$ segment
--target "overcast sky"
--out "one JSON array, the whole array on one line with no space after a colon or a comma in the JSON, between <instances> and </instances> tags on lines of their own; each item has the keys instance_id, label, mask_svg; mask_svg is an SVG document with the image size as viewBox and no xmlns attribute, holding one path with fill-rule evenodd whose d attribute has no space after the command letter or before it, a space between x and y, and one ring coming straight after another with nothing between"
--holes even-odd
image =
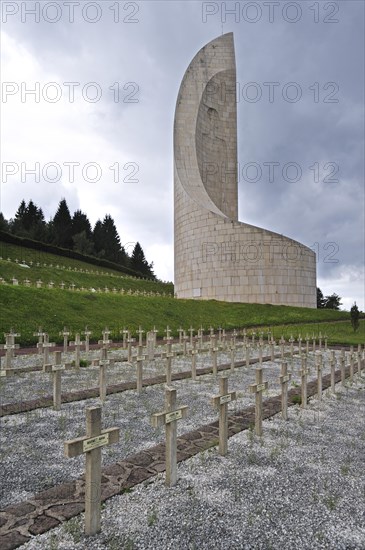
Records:
<instances>
[{"instance_id":1,"label":"overcast sky","mask_svg":"<svg viewBox=\"0 0 365 550\"><path fill-rule=\"evenodd\" d=\"M239 220L281 233L314 248L318 257L317 283L325 295L335 292L343 298L343 307L350 308L354 299L364 311L364 5L363 1L311 2L205 2L195 1L79 2L2 2L1 44L2 48L1 209L7 219L13 216L21 200L33 200L44 212L46 220L53 216L60 200L65 197L72 212L79 208L87 214L92 224L108 213L115 220L122 242L130 253L134 242L140 241L149 262L153 261L156 275L163 280L173 280L173 160L172 137L175 102L184 72L198 49L223 32L233 31L236 50L238 105Z\"/></svg>"}]
</instances>

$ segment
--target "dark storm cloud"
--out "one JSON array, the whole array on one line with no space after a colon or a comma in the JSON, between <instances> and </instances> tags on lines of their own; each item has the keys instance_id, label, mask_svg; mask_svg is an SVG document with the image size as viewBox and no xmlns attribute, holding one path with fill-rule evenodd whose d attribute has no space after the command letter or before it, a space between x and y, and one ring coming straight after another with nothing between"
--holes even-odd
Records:
<instances>
[{"instance_id":1,"label":"dark storm cloud","mask_svg":"<svg viewBox=\"0 0 365 550\"><path fill-rule=\"evenodd\" d=\"M175 104L180 82L191 59L204 44L223 32L234 31L239 99L238 106L238 132L240 219L287 235L315 248L319 255L319 284L334 284L346 289L348 299L361 299L351 282L363 266L363 169L363 152L364 4L360 2L280 2L271 23L264 3L254 2L250 12L244 12L247 2L240 2L240 16L226 14L226 22L222 25L224 5L227 10L234 8L236 2L119 2L119 23L113 23L113 2L99 2L103 15L96 24L85 21L75 7L75 22L70 24L64 16L58 23L21 21L19 16L10 16L2 29L37 61L45 78L80 82L76 94L85 83L97 82L102 90L102 97L97 103L89 104L78 97L74 105L64 104L64 118L75 108L75 127L60 128L56 118L54 123L76 160L102 162L135 162L139 166L138 184L102 182L99 187L60 185L57 193L50 193L46 182L36 189L35 197L49 215L53 214L55 201L66 194L74 205L91 211L91 218L110 211L115 218L122 237L139 239L147 250L160 244L165 254L166 246L172 251L173 232L172 221L172 133ZM5 214L10 217L23 197L24 186L3 187L2 203ZM246 163L254 163L262 169L262 177L254 183L252 170L242 174ZM325 262L329 242L338 245L337 263ZM123 99L133 88L123 88L128 82L137 86L136 103L126 103ZM282 173L288 163L295 163L301 169L301 178L293 183L293 170ZM288 4L300 6L301 18L295 23L286 22L296 14ZM268 168L264 163L278 163L273 181L268 181ZM250 102L244 94L251 94L260 89L263 96L256 102ZM256 23L249 23L246 19L254 18L254 6L263 13ZM273 88L273 102L269 101L269 82L280 83ZM289 101L299 88L302 97L296 102ZM136 23L122 22L127 16L137 19ZM325 18L338 19L338 23L323 23ZM165 278L172 278L172 253L169 271ZM115 102L115 89L119 88L120 100ZM137 6L138 10L133 15L129 4ZM309 7L318 5L318 13ZM66 145L62 155L69 154ZM158 258L154 260L158 273ZM80 9L88 3L80 2Z\"/></svg>"}]
</instances>

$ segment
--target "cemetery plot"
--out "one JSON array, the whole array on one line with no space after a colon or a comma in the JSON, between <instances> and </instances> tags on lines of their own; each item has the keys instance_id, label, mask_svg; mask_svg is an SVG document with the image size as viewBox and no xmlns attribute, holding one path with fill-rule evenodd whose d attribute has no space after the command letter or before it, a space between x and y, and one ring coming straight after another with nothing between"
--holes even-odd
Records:
<instances>
[{"instance_id":1,"label":"cemetery plot","mask_svg":"<svg viewBox=\"0 0 365 550\"><path fill-rule=\"evenodd\" d=\"M284 421L279 414L263 422L264 440L255 436L251 431L242 432L229 439L229 452L225 458L220 457L217 448L206 450L178 465L179 482L173 489L165 486L165 473L133 487L131 491L108 500L102 510L102 532L94 539L90 540L83 536L84 514L60 525L48 533L35 537L23 550L50 548L57 542L60 548L152 548L160 550L171 547L211 550L213 541L216 546L228 548L278 548L285 550L296 548L319 550L323 548L362 548L364 539L363 515L365 511L363 497L364 471L361 467L364 445L362 436L364 411L364 384L342 389L339 383L338 388L339 398L324 398L318 410L318 400L311 401L305 411L297 407L288 409L289 421Z\"/></svg>"},{"instance_id":2,"label":"cemetery plot","mask_svg":"<svg viewBox=\"0 0 365 550\"><path fill-rule=\"evenodd\" d=\"M0 438L3 485L0 507L26 499L34 493L58 483L77 478L83 471L83 459L79 457L71 461L63 457L63 441L84 435L85 407L96 406L100 404L99 398L61 405L61 411L55 411L51 408L39 409L26 413L2 417L1 422ZM115 426L120 429L120 442L107 448L103 454L103 464L108 465L122 459L135 452L145 449L165 440L164 428L153 429L150 424L151 415L164 409L164 384L144 388L140 395L134 390L107 396L103 409L103 424L105 428ZM202 425L217 421L217 411L209 405L211 398L219 392L218 378L210 374L201 376L195 381L188 379L174 381L173 386L177 390L178 403L189 407L189 416L177 423L177 435L191 431ZM238 400L228 403L229 412L233 412L252 405L254 400L248 389L249 385L255 383L255 369L258 364L247 367L237 368L229 377L229 387L236 391ZM269 390L264 392L264 399L269 395L280 395L281 387L279 380L281 361L277 361L264 363L264 380L269 382ZM293 361L288 361L288 368L292 374L291 383L300 383L301 359L294 356ZM205 362L210 363L210 357L206 357ZM22 379L14 377L20 384ZM313 362L313 358L309 358L308 362ZM191 359L186 359L188 366Z\"/></svg>"},{"instance_id":3,"label":"cemetery plot","mask_svg":"<svg viewBox=\"0 0 365 550\"><path fill-rule=\"evenodd\" d=\"M17 369L43 367L43 358L33 353L32 355L20 356L13 359L14 376L7 377L5 381L0 379L0 401L2 405L44 397L52 394L52 386L51 377L41 372L33 371L17 373ZM99 387L99 366L92 366L92 362L100 360L102 350L94 350L87 353L81 352L81 359L88 361L88 367L74 368L62 373L62 393ZM136 358L137 350L133 350L133 363L126 362L127 356L127 350L111 350L108 354L108 359L114 360L114 364L108 365L106 372L107 385L115 384L123 382L135 382L137 378L137 371ZM156 360L150 361L146 357L143 361L143 379L159 376L166 376L166 359L156 356ZM188 359L182 356L177 356L172 359L172 375L192 369ZM196 368L212 366L207 354L196 354ZM62 353L61 363L71 364L75 358L74 352ZM228 351L219 353L219 364L230 362L230 356ZM164 346L157 346L156 351L159 355L164 350ZM243 359L238 350L235 358L236 362ZM52 352L49 359L50 365L56 361Z\"/></svg>"},{"instance_id":4,"label":"cemetery plot","mask_svg":"<svg viewBox=\"0 0 365 550\"><path fill-rule=\"evenodd\" d=\"M306 413L290 411L290 424L286 427L278 414L272 421L264 421L265 445L261 445L255 438L252 442L250 434L242 433L230 439L230 451L223 463L214 449L181 465L180 478L184 480L173 495L164 489L162 480L150 487L142 488L125 499L117 496L111 503L111 510L104 515L114 525L109 532L127 533L132 541L137 538L141 545L148 542L153 547L162 548L163 544L182 545L208 549L207 539L221 542L222 547L305 548L309 541L312 548L320 548L324 540L332 548L360 546L364 534L359 509L364 510L360 488L351 488L360 474L357 465L364 444L355 443L349 452L348 445L356 440L360 426L359 422L352 423L351 412L346 412L346 396L344 395L338 409L338 402L331 402L328 415L322 414L319 422L316 409ZM143 503L147 510L147 518L155 509L156 529L143 529L131 517ZM338 420L339 415L346 419L340 434ZM117 518L117 510L125 512L123 518L113 520L112 515ZM358 400L353 402L352 413L357 414ZM175 515L168 513L171 509L180 511ZM347 436L347 426L351 432Z\"/></svg>"}]
</instances>

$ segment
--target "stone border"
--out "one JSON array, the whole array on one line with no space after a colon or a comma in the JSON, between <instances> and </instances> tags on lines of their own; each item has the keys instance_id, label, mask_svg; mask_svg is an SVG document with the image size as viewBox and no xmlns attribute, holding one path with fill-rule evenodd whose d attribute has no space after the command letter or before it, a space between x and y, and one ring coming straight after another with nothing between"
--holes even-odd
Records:
<instances>
[{"instance_id":1,"label":"stone border","mask_svg":"<svg viewBox=\"0 0 365 550\"><path fill-rule=\"evenodd\" d=\"M81 476L77 480L61 484L39 493L30 499L17 504L11 505L0 511L0 546L2 550L12 550L29 541L31 537L45 532L68 520L84 511L84 494L85 477ZM165 444L160 444L129 456L125 459L102 469L101 501L112 497L125 492L132 487L152 477L165 470ZM180 462L218 444L218 421L202 426L177 438L177 460ZM255 417L255 410L253 405L233 414L229 414L228 429L229 437L247 429L254 425ZM268 419L281 411L281 394L265 400L263 406L263 419ZM307 395L310 397L317 394L317 379L308 383ZM301 395L301 387L291 389L288 393L289 406L294 405L292 397ZM330 387L330 373L322 378L322 386L323 390ZM341 370L336 370L335 375L336 384L341 380ZM350 373L350 365L345 368L347 377ZM360 365L362 370L365 365L363 358Z\"/></svg>"},{"instance_id":2,"label":"stone border","mask_svg":"<svg viewBox=\"0 0 365 550\"><path fill-rule=\"evenodd\" d=\"M31 411L40 408L44 408L53 406L53 396L49 395L38 399L17 402L4 405L0 405L0 418L4 416ZM61 394L61 404L93 398L100 397L100 387L95 387L87 389L71 392L66 392ZM107 389L107 395L123 392L128 390L137 389L137 382L125 382L108 386ZM154 377L143 379L142 387L166 383L166 375L162 375ZM191 370L172 374L172 381L191 378ZM213 373L213 367L208 366L197 369L197 376ZM229 370L231 364L222 364L217 367L218 371ZM246 365L246 361L235 362L235 367L241 367ZM271 361L271 356L263 356L262 362ZM258 363L258 358L250 358L250 364ZM275 359L280 359L282 355L275 355ZM42 370L42 367L33 367L33 369ZM284 356L291 355L287 351Z\"/></svg>"}]
</instances>

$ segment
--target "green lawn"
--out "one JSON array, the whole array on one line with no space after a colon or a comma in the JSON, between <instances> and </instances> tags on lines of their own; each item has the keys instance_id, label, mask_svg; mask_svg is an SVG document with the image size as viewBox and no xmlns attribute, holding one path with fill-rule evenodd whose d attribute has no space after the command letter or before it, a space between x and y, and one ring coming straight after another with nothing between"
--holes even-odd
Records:
<instances>
[{"instance_id":1,"label":"green lawn","mask_svg":"<svg viewBox=\"0 0 365 550\"><path fill-rule=\"evenodd\" d=\"M156 326L162 337L164 328L169 325L175 335L180 325L187 330L191 324L196 330L201 325L206 329L210 326L229 329L248 327L276 327L275 336L296 334L300 331L303 335L321 332L326 334L334 341L351 343L364 342L363 326L356 334L352 332L349 313L330 310L321 310L283 306L233 303L210 301L178 300L168 297L151 297L127 296L55 289L39 289L20 286L0 285L0 333L8 332L12 327L22 334L19 342L23 345L37 342L32 333L40 326L49 333L52 340L62 341L58 334L64 325L75 331L83 331L86 324L94 333L94 340L100 338L102 329L107 325L113 332L112 339L120 338L119 331L125 326L134 332L141 324L144 330L148 330ZM330 321L347 320L340 324L331 324ZM293 328L285 326L293 323L297 325Z\"/></svg>"},{"instance_id":2,"label":"green lawn","mask_svg":"<svg viewBox=\"0 0 365 550\"><path fill-rule=\"evenodd\" d=\"M273 333L275 338L278 339L283 335L287 341L292 336L296 339L300 334L303 340L307 335L311 338L314 336L318 337L321 334L328 337L328 343L347 344L360 344L365 345L365 320L361 320L359 329L354 333L350 320L350 315L348 314L348 320L339 322L326 322L295 325L286 325L277 327L273 327Z\"/></svg>"},{"instance_id":3,"label":"green lawn","mask_svg":"<svg viewBox=\"0 0 365 550\"><path fill-rule=\"evenodd\" d=\"M353 344L364 343L364 321L356 334L351 327L349 313L330 310L321 310L280 306L218 302L217 301L177 300L173 298L173 284L136 278L80 261L0 242L0 276L9 283L0 285L0 335L13 328L22 335L18 341L21 345L32 344L38 340L32 335L40 326L49 333L52 340L61 342L60 332L65 325L74 332L82 331L86 325L93 331L93 339L98 340L105 325L113 331L112 339L120 339L119 331L127 326L134 333L140 324L147 331L156 326L162 336L167 324L176 336L180 325L187 330L191 324L196 330L202 325L206 330L210 326L228 329L258 327L273 328L275 338L301 335L326 334L330 342ZM143 292L164 293L167 297L151 296L131 296L111 293L112 288ZM27 278L34 286L28 287L9 284L14 276L21 284ZM79 290L83 287L84 291L61 290L59 286L63 281L68 289L73 283ZM91 292L90 288L97 289L109 288L109 293ZM43 280L43 288L38 289L33 284L38 280ZM55 285L54 289L44 288L51 280ZM20 267L21 262L32 267Z\"/></svg>"}]
</instances>

